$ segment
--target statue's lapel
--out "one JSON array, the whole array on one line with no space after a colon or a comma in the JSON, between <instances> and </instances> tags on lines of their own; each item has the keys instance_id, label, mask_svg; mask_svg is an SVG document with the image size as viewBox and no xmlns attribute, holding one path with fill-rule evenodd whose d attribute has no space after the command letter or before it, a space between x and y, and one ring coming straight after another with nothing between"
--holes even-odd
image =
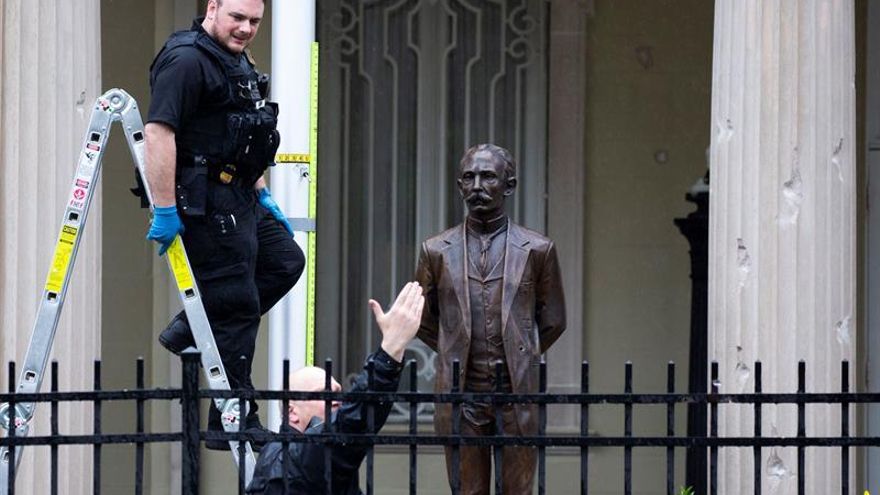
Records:
<instances>
[{"instance_id":1,"label":"statue's lapel","mask_svg":"<svg viewBox=\"0 0 880 495\"><path fill-rule=\"evenodd\" d=\"M521 234L521 230L519 226L509 221L505 256L501 314L502 320L502 334L506 331L508 318L512 304L518 291L521 279L528 259L529 249L529 239Z\"/></svg>"},{"instance_id":2,"label":"statue's lapel","mask_svg":"<svg viewBox=\"0 0 880 495\"><path fill-rule=\"evenodd\" d=\"M462 312L462 319L464 323L464 329L469 339L471 334L471 317L469 295L467 283L467 252L466 245L465 224L462 224L461 228L452 230L452 234L445 239L447 245L444 249L444 262L446 271L449 276L458 302L458 306Z\"/></svg>"}]
</instances>

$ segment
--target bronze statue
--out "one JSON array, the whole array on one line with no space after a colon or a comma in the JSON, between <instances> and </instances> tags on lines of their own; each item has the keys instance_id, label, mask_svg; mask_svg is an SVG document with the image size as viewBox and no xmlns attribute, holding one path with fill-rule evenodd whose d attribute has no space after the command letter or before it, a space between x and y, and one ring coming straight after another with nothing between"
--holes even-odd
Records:
<instances>
[{"instance_id":1,"label":"bronze statue","mask_svg":"<svg viewBox=\"0 0 880 495\"><path fill-rule=\"evenodd\" d=\"M515 162L507 150L491 144L481 144L468 149L461 160L458 186L469 211L465 222L422 243L416 278L423 287L426 303L418 336L438 354L435 389L437 393L450 392L452 384L452 362L459 359L461 365L461 387L466 392L491 392L497 390L516 393L537 393L539 386L539 365L542 355L565 330L565 307L558 260L553 242L540 234L511 222L504 211L504 200L513 193L517 183ZM510 495L532 493L537 451L531 447L506 447L502 456L503 493ZM490 489L491 453L490 447L462 447L460 451L461 494L488 494ZM533 435L537 433L538 409L536 404L505 404L499 407L504 435ZM494 435L496 426L496 407L489 403L464 403L461 408L461 435ZM434 421L437 434L451 434L451 404L437 404ZM451 447L446 447L447 470L452 484ZM503 370L500 377L495 376L495 363L501 361Z\"/></svg>"}]
</instances>

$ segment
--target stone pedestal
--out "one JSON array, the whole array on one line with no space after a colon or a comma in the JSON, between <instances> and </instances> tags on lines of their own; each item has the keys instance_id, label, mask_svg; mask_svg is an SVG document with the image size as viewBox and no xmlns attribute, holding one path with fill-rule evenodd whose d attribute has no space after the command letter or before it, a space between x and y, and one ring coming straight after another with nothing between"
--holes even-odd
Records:
<instances>
[{"instance_id":1,"label":"stone pedestal","mask_svg":"<svg viewBox=\"0 0 880 495\"><path fill-rule=\"evenodd\" d=\"M712 98L711 185L708 310L709 358L720 363L721 392L750 392L754 386L754 361L762 360L764 392L794 392L797 388L797 362L805 360L807 391L840 391L840 360L855 358L856 215L855 206L855 84L854 8L852 0L769 2L758 0L717 0L716 5ZM805 472L797 473L796 449L764 449L761 455L763 493L796 494L797 475L805 475L809 493L840 493L840 449L807 449ZM721 449L719 460L719 494L752 493L753 466L751 449ZM839 436L840 406L811 405L807 407L807 436ZM792 437L798 432L795 406L764 406L763 433ZM751 436L754 427L751 407L721 406L719 433L723 436Z\"/></svg>"},{"instance_id":2,"label":"stone pedestal","mask_svg":"<svg viewBox=\"0 0 880 495\"><path fill-rule=\"evenodd\" d=\"M7 361L23 361L59 229L76 162L93 102L100 92L100 1L59 2L52 0L6 0L0 3L0 125L0 209L3 219L0 223L0 316L0 384L7 391ZM99 182L91 208L55 341L52 359L59 360L60 390L91 390L93 360L99 357L101 310L101 198ZM67 493L91 493L91 450L82 446L60 448L59 471L61 491ZM28 447L25 451L17 478L16 493L49 493L49 449ZM67 435L92 432L92 405L68 404L60 406L60 430ZM32 435L48 435L48 405L39 405ZM43 382L43 390L49 390L49 378Z\"/></svg>"}]
</instances>

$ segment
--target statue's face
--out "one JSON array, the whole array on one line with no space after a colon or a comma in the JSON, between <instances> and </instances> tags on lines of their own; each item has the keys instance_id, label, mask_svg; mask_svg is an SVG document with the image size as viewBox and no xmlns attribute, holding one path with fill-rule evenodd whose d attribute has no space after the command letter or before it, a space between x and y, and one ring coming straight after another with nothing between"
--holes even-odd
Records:
<instances>
[{"instance_id":1,"label":"statue's face","mask_svg":"<svg viewBox=\"0 0 880 495\"><path fill-rule=\"evenodd\" d=\"M512 195L517 179L507 177L503 161L497 158L490 151L480 151L473 154L470 159L462 165L458 184L461 194L466 203L469 214L489 219L502 213L506 196Z\"/></svg>"}]
</instances>

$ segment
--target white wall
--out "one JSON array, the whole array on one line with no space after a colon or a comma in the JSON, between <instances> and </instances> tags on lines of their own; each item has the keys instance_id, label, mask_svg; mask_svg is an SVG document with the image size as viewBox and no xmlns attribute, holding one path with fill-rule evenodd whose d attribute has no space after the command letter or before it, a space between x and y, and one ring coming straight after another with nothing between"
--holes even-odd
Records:
<instances>
[{"instance_id":1,"label":"white wall","mask_svg":"<svg viewBox=\"0 0 880 495\"><path fill-rule=\"evenodd\" d=\"M9 381L6 363L11 360L23 361L72 182L74 169L93 104L100 91L100 8L98 0L82 0L75 3L50 0L6 0L0 3L0 18L3 28L0 37L0 212L0 260L0 383L5 392ZM92 385L92 361L100 357L102 200L99 183L83 235L51 357L60 362L60 388L68 390L90 390ZM60 484L73 493L85 493L91 490L91 462L90 450L79 446L60 449ZM27 448L18 474L17 493L49 493L49 452L47 448ZM69 405L61 407L60 430L69 434L92 432L91 406ZM48 407L38 408L33 435L48 434ZM43 389L48 391L49 379L43 382Z\"/></svg>"}]
</instances>

